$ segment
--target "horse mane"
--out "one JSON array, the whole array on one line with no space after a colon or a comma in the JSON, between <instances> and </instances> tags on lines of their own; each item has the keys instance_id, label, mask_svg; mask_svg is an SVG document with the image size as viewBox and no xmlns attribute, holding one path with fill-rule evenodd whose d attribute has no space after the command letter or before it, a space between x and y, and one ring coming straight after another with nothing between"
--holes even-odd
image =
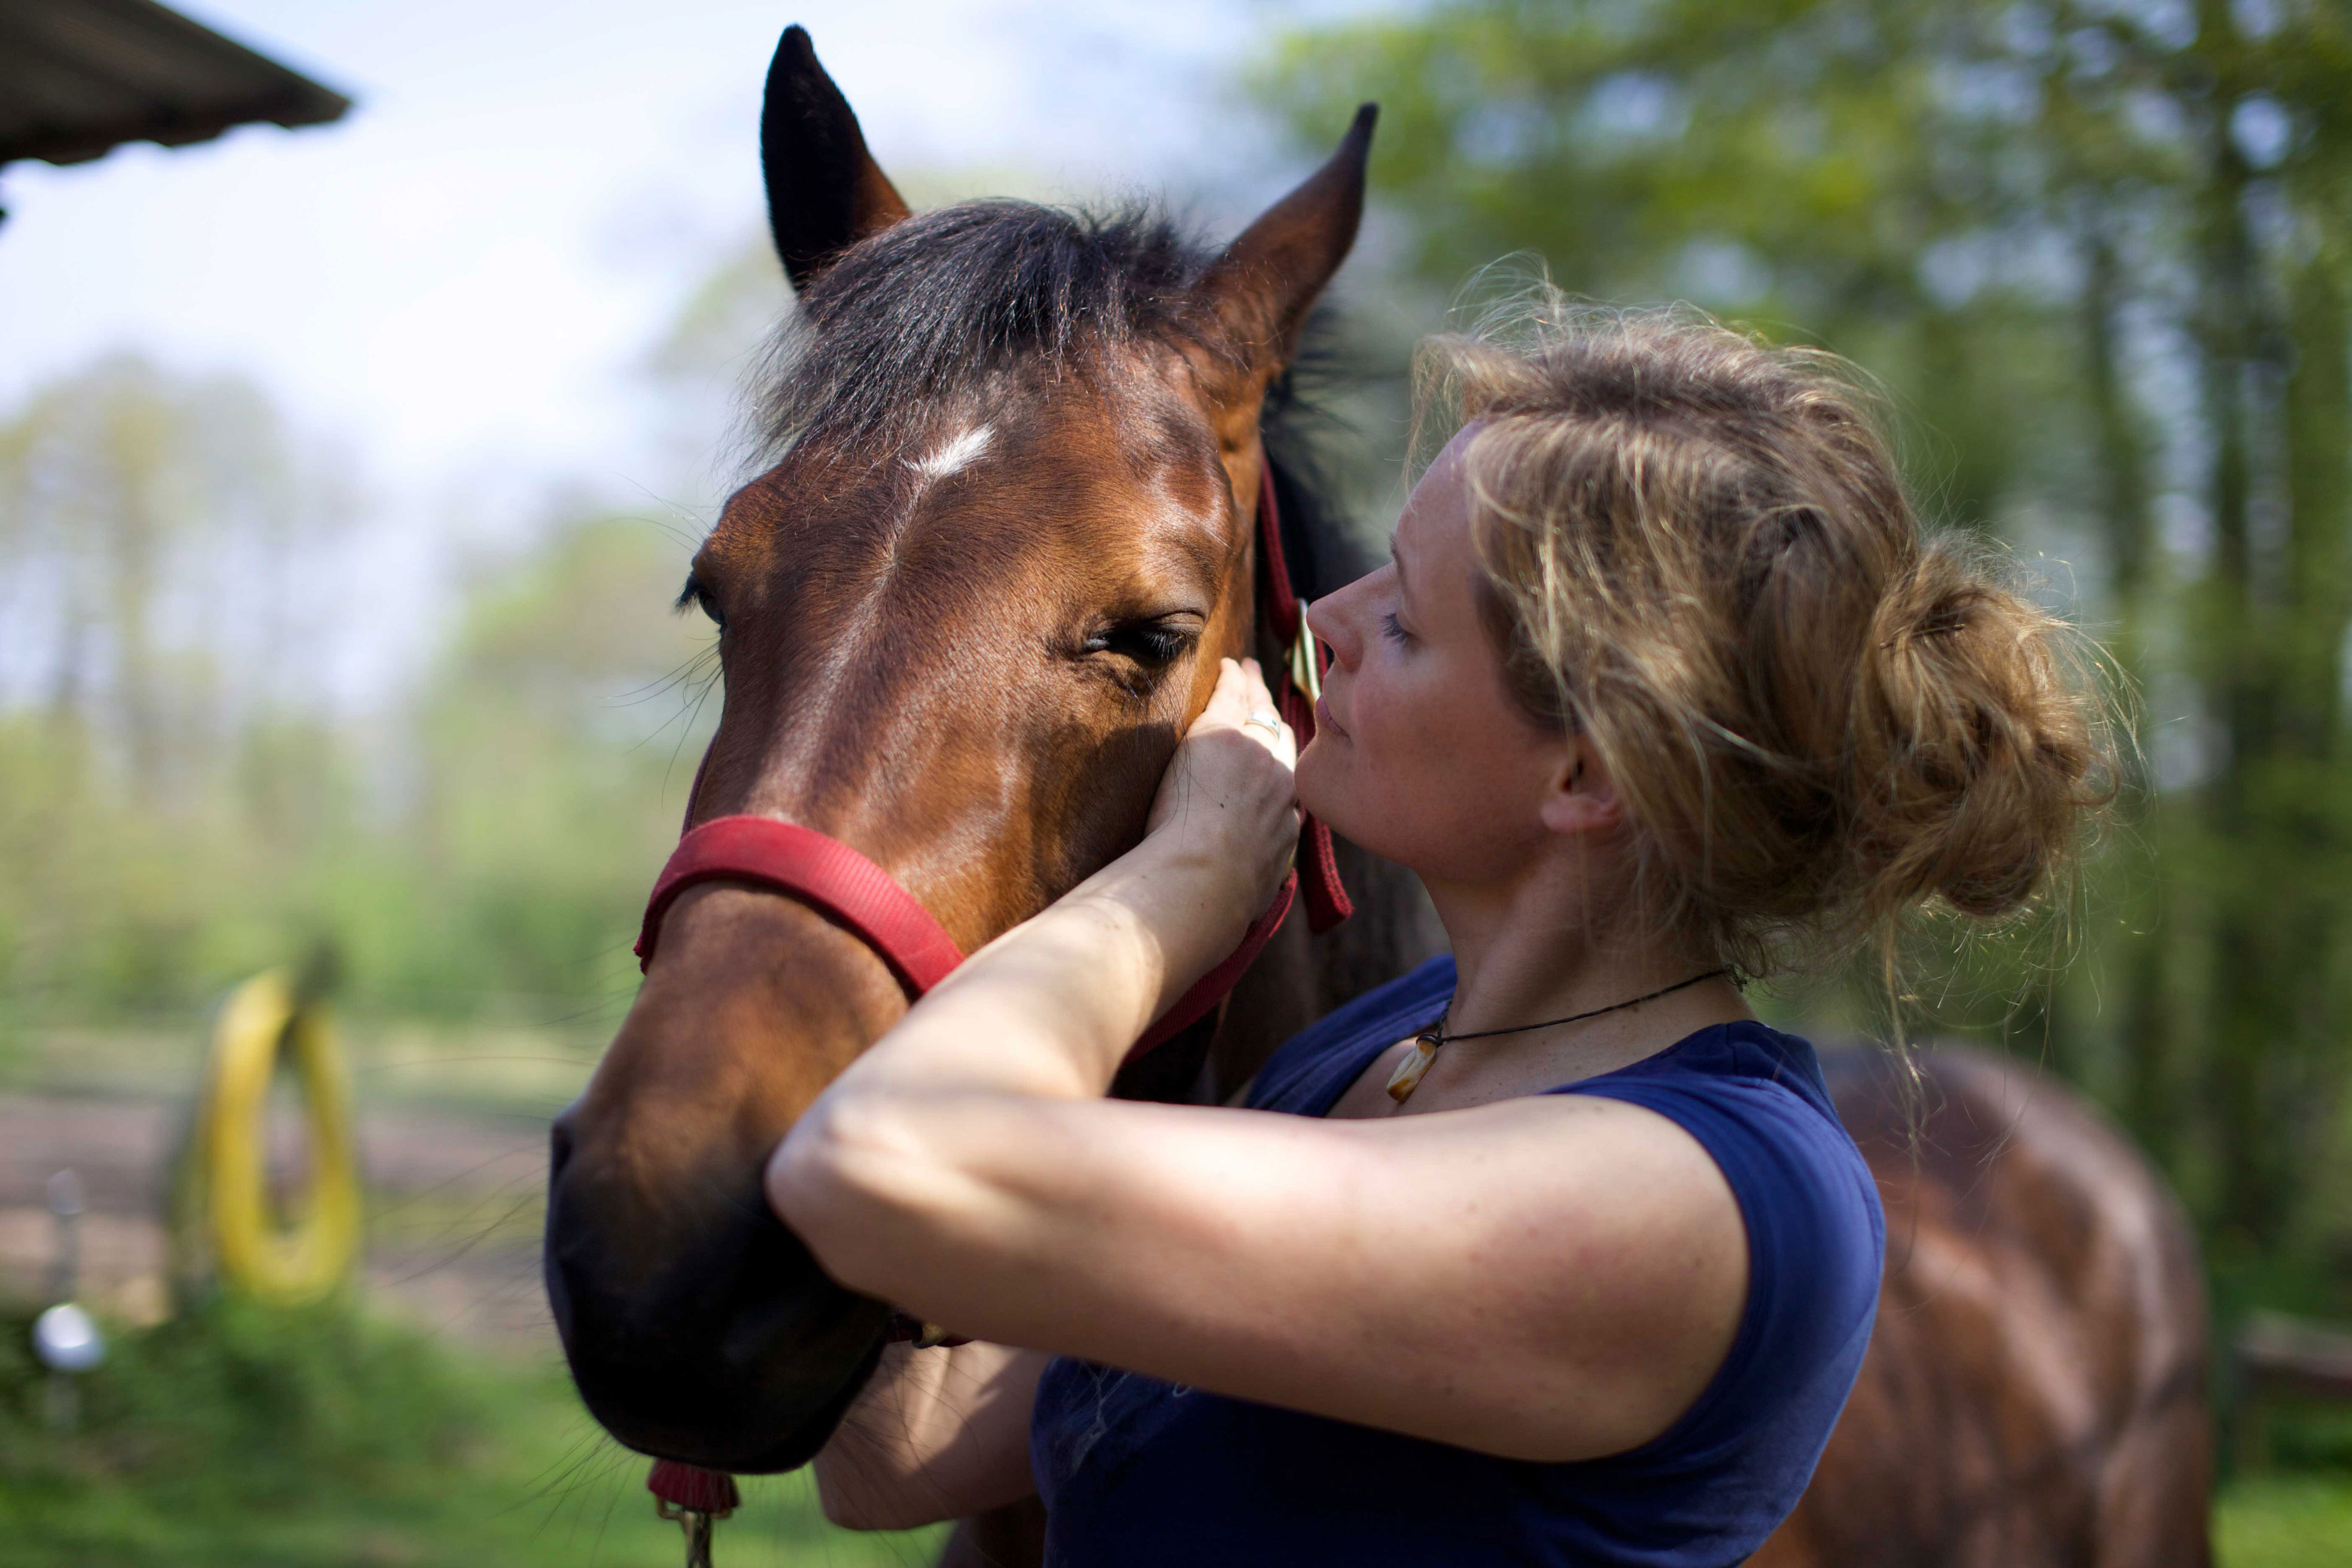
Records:
<instances>
[{"instance_id":1,"label":"horse mane","mask_svg":"<svg viewBox=\"0 0 2352 1568\"><path fill-rule=\"evenodd\" d=\"M866 461L886 457L917 437L940 407L979 403L1014 366L1042 361L1051 375L1106 382L1129 372L1134 350L1156 344L1192 350L1238 366L1245 356L1222 320L1194 302L1192 288L1219 253L1182 228L1155 202L1065 209L1006 198L968 202L908 217L841 253L806 286L760 367L754 413L759 442L769 462L804 444ZM1301 591L1317 596L1358 573L1362 556L1329 500L1313 426L1328 423L1307 386L1328 368L1328 313L1318 310L1301 361L1269 391L1263 424L1283 517L1285 550Z\"/></svg>"}]
</instances>

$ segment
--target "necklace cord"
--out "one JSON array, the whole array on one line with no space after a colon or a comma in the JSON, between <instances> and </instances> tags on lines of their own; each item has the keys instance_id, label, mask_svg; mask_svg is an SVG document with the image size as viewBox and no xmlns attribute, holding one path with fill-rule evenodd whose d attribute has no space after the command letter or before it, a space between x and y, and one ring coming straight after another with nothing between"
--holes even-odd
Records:
<instances>
[{"instance_id":1,"label":"necklace cord","mask_svg":"<svg viewBox=\"0 0 2352 1568\"><path fill-rule=\"evenodd\" d=\"M1641 996L1604 1007L1558 1019L1519 1026L1450 1035L1445 1030L1446 1015L1442 1015L1436 1025L1423 1037L1431 1040L1433 1050L1454 1040L1478 1039L1529 1031L1581 1021L1642 1004L1689 988L1704 981L1729 974L1727 968L1718 967Z\"/></svg>"}]
</instances>

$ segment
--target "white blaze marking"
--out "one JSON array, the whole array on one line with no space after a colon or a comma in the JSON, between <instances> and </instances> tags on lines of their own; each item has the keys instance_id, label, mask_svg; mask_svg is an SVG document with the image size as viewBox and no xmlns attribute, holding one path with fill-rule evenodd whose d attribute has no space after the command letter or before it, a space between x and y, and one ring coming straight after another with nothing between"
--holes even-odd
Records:
<instances>
[{"instance_id":1,"label":"white blaze marking","mask_svg":"<svg viewBox=\"0 0 2352 1568\"><path fill-rule=\"evenodd\" d=\"M992 442L992 426L982 424L961 432L928 455L919 459L904 459L907 465L928 481L938 481L957 473L984 455Z\"/></svg>"}]
</instances>

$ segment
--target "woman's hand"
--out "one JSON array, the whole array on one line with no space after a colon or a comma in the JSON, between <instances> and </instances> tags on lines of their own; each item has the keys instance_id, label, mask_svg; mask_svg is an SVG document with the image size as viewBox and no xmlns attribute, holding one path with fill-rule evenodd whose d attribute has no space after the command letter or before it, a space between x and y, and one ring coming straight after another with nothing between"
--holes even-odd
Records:
<instances>
[{"instance_id":1,"label":"woman's hand","mask_svg":"<svg viewBox=\"0 0 2352 1568\"><path fill-rule=\"evenodd\" d=\"M1164 853L1229 883L1245 923L1270 904L1294 862L1300 823L1295 795L1296 738L1277 710L1255 660L1225 660L1210 702L1189 728L1172 758L1152 802L1139 854Z\"/></svg>"}]
</instances>

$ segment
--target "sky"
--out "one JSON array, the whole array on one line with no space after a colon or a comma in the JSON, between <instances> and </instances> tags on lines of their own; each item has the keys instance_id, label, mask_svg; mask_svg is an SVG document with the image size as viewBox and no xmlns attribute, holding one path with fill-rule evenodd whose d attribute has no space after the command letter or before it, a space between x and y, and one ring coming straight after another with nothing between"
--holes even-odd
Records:
<instances>
[{"instance_id":1,"label":"sky","mask_svg":"<svg viewBox=\"0 0 2352 1568\"><path fill-rule=\"evenodd\" d=\"M1252 0L1138 5L1131 0L800 0L789 5L692 0L173 0L183 11L356 99L344 121L296 131L256 126L184 150L136 144L70 168L20 162L0 171L0 417L38 385L114 350L133 350L180 373L235 372L258 382L299 428L347 454L383 539L362 560L380 619L415 624L450 553L518 536L559 488L708 502L708 476L679 475L641 365L692 286L763 229L756 133L764 68L783 25L803 22L886 168L959 195L1010 183L1030 194L1175 187L1211 218L1237 219L1304 168L1236 99L1230 83L1287 11ZM356 679L381 682L402 655L393 637Z\"/></svg>"}]
</instances>

